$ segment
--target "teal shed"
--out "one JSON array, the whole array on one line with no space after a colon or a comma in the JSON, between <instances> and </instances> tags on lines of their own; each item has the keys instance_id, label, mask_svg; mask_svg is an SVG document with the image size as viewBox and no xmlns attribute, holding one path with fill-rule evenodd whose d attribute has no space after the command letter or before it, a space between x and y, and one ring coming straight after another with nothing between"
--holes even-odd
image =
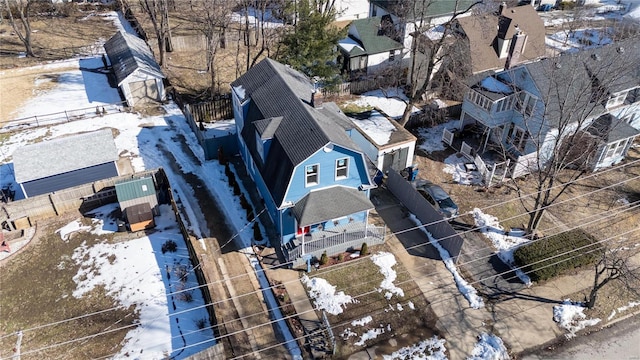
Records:
<instances>
[{"instance_id":1,"label":"teal shed","mask_svg":"<svg viewBox=\"0 0 640 360\"><path fill-rule=\"evenodd\" d=\"M150 207L154 215L159 215L156 187L152 177L141 177L117 183L115 185L116 194L119 205L123 212L129 207L135 206L141 204L149 204Z\"/></svg>"}]
</instances>

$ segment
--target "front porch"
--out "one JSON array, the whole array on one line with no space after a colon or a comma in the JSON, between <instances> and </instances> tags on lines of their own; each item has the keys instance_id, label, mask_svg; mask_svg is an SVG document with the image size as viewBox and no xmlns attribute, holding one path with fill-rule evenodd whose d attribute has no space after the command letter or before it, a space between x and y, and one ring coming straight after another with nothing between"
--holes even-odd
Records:
<instances>
[{"instance_id":1,"label":"front porch","mask_svg":"<svg viewBox=\"0 0 640 360\"><path fill-rule=\"evenodd\" d=\"M359 223L350 223L319 231L315 231L298 237L280 247L287 263L291 263L293 267L298 267L305 264L305 260L304 256L311 256L319 259L325 251L330 256L338 254L348 250L358 248L365 242L369 245L375 245L384 243L386 228L374 226L357 222Z\"/></svg>"}]
</instances>

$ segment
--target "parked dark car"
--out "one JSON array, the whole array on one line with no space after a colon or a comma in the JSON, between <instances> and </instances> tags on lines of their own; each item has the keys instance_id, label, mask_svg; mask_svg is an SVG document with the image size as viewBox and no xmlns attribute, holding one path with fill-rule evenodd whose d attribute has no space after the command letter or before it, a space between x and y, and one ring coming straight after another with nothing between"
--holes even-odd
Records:
<instances>
[{"instance_id":1,"label":"parked dark car","mask_svg":"<svg viewBox=\"0 0 640 360\"><path fill-rule=\"evenodd\" d=\"M439 186L434 184L427 180L418 180L416 183L416 190L428 201L446 218L451 218L457 216L459 213L457 204L455 204L446 191Z\"/></svg>"}]
</instances>

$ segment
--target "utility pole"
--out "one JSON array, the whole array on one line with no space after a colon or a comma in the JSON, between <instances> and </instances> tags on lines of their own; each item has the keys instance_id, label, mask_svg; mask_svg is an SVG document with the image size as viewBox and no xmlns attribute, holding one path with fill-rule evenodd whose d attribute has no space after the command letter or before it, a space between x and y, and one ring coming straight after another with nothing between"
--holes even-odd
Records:
<instances>
[{"instance_id":1,"label":"utility pole","mask_svg":"<svg viewBox=\"0 0 640 360\"><path fill-rule=\"evenodd\" d=\"M16 333L17 337L16 344L13 350L14 353L12 357L12 360L20 360L21 347L21 343L23 335L23 332L20 330Z\"/></svg>"}]
</instances>

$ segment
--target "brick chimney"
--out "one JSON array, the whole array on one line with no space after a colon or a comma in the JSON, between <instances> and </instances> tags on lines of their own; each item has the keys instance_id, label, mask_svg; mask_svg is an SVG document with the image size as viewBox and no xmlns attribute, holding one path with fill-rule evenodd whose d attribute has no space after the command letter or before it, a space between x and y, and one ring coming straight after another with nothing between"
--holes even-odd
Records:
<instances>
[{"instance_id":1,"label":"brick chimney","mask_svg":"<svg viewBox=\"0 0 640 360\"><path fill-rule=\"evenodd\" d=\"M511 42L508 55L505 64L505 69L508 69L520 63L521 61L520 59L525 49L527 41L528 36L521 31L516 24L516 32L513 36Z\"/></svg>"},{"instance_id":2,"label":"brick chimney","mask_svg":"<svg viewBox=\"0 0 640 360\"><path fill-rule=\"evenodd\" d=\"M312 91L311 96L311 106L315 108L322 108L323 100L323 95L321 91L316 89Z\"/></svg>"}]
</instances>

